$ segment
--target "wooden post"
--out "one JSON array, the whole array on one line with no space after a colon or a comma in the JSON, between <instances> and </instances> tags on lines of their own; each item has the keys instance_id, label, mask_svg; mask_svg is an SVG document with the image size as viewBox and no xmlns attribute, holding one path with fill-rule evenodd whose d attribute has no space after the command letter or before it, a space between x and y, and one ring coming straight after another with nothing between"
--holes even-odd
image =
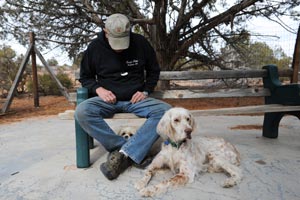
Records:
<instances>
[{"instance_id":1,"label":"wooden post","mask_svg":"<svg viewBox=\"0 0 300 200\"><path fill-rule=\"evenodd\" d=\"M291 79L291 83L297 83L298 81L298 74L300 66L300 26L299 26L296 40L294 52L293 59L292 67L293 69L293 75Z\"/></svg>"},{"instance_id":2,"label":"wooden post","mask_svg":"<svg viewBox=\"0 0 300 200\"><path fill-rule=\"evenodd\" d=\"M11 87L5 102L2 108L2 113L6 113L10 106L14 97L14 94L22 77L23 72L25 71L26 65L27 64L30 57L30 54L33 48L33 46L31 43L24 57L17 73L14 81Z\"/></svg>"},{"instance_id":3,"label":"wooden post","mask_svg":"<svg viewBox=\"0 0 300 200\"><path fill-rule=\"evenodd\" d=\"M60 91L66 98L68 101L70 98L70 96L66 88L61 84L59 80L55 75L53 71L49 65L48 65L46 61L42 55L36 47L33 48L35 48L35 52L36 54L39 58L41 62L42 62L49 73L51 77L56 83L59 88Z\"/></svg>"},{"instance_id":4,"label":"wooden post","mask_svg":"<svg viewBox=\"0 0 300 200\"><path fill-rule=\"evenodd\" d=\"M35 107L39 107L39 102L38 85L38 81L37 70L36 59L35 48L33 48L32 47L31 54L32 67L33 87L34 105ZM35 46L35 36L34 32L30 32L30 43L31 43L33 47Z\"/></svg>"}]
</instances>

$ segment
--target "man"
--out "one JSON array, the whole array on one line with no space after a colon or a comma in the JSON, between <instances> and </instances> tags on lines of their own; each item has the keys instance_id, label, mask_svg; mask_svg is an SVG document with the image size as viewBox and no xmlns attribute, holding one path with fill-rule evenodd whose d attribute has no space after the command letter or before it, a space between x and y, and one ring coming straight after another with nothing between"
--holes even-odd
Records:
<instances>
[{"instance_id":1,"label":"man","mask_svg":"<svg viewBox=\"0 0 300 200\"><path fill-rule=\"evenodd\" d=\"M88 88L90 94L96 96L86 100L77 106L75 114L76 119L84 130L90 135L101 143L104 147L110 153L106 162L101 164L100 169L105 176L110 180L115 179L131 165L134 163L140 164L146 156L154 142L159 138L156 132L156 127L161 117L171 106L161 101L147 96L154 90L159 78L160 69L153 49L149 43L143 36L130 32L130 23L127 17L121 14L113 14L107 18L104 29L95 40L92 41L85 52L81 63L80 76L80 81L83 87ZM111 117L119 112L133 113L138 116L148 118L145 122L133 137L128 141L114 132L102 118ZM144 78L144 71L146 71L146 78Z\"/></svg>"}]
</instances>

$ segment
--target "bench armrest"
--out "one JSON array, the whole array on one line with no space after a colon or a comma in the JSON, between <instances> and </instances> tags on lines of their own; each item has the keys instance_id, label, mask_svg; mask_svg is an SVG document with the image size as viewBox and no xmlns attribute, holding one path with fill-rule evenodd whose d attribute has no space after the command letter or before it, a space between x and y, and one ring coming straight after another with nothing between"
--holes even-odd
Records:
<instances>
[{"instance_id":1,"label":"bench armrest","mask_svg":"<svg viewBox=\"0 0 300 200\"><path fill-rule=\"evenodd\" d=\"M282 85L279 79L278 69L276 65L267 65L262 68L267 70L267 76L262 78L264 79L263 80L264 88L269 88L271 91Z\"/></svg>"},{"instance_id":2,"label":"bench armrest","mask_svg":"<svg viewBox=\"0 0 300 200\"><path fill-rule=\"evenodd\" d=\"M265 103L268 104L273 104L294 105L300 105L300 84L288 84L284 85L280 83L279 77L278 70L276 65L267 65L263 67L263 68L267 70L267 76L263 78L264 88L268 88L270 91L271 95L265 97Z\"/></svg>"}]
</instances>

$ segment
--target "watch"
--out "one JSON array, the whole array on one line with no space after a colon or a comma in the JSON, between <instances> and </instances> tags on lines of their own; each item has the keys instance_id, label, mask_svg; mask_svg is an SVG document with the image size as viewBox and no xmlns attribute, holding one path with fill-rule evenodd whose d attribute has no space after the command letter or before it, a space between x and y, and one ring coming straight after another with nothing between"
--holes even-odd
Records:
<instances>
[{"instance_id":1,"label":"watch","mask_svg":"<svg viewBox=\"0 0 300 200\"><path fill-rule=\"evenodd\" d=\"M149 93L146 91L141 92L147 97L148 97Z\"/></svg>"}]
</instances>

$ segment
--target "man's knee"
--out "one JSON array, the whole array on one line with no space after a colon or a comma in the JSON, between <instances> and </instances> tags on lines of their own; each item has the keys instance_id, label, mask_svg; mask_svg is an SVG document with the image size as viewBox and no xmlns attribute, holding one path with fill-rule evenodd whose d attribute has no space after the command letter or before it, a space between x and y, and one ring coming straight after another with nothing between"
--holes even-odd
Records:
<instances>
[{"instance_id":1,"label":"man's knee","mask_svg":"<svg viewBox=\"0 0 300 200\"><path fill-rule=\"evenodd\" d=\"M159 102L162 102L158 105L157 109L161 111L163 114L167 111L172 107L171 105L162 101Z\"/></svg>"},{"instance_id":2,"label":"man's knee","mask_svg":"<svg viewBox=\"0 0 300 200\"><path fill-rule=\"evenodd\" d=\"M86 118L86 113L87 115L86 111L87 111L85 104L84 106L84 103L80 103L82 104L77 105L75 111L74 116L77 121L81 121L82 119Z\"/></svg>"},{"instance_id":3,"label":"man's knee","mask_svg":"<svg viewBox=\"0 0 300 200\"><path fill-rule=\"evenodd\" d=\"M167 110L169 110L172 106L168 104L163 102L163 103L160 104L154 108L152 113L157 117L161 118Z\"/></svg>"}]
</instances>

